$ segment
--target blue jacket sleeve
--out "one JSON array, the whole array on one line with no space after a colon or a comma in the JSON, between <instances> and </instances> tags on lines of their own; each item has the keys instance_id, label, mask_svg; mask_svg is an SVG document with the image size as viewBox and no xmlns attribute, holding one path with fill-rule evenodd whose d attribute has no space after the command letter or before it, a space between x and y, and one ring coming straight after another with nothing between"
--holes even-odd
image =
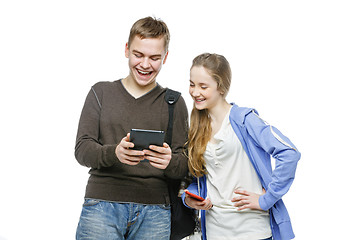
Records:
<instances>
[{"instance_id":1,"label":"blue jacket sleeve","mask_svg":"<svg viewBox=\"0 0 360 240\"><path fill-rule=\"evenodd\" d=\"M188 190L192 193L197 194L195 195L200 195L198 191L198 183L197 178L193 178L193 180L191 184L187 187L187 191ZM190 208L192 208L188 206L185 202L185 194L184 192L181 196L183 203L186 207Z\"/></svg>"},{"instance_id":2,"label":"blue jacket sleeve","mask_svg":"<svg viewBox=\"0 0 360 240\"><path fill-rule=\"evenodd\" d=\"M265 210L270 209L289 189L294 179L298 160L299 160L301 155L292 142L277 129L264 121L253 111L246 116L245 125L249 135L254 144L253 145L260 148L275 159L275 168L271 172L271 167L266 167L268 163L258 164L257 167L265 184L266 194L262 195L259 200L260 207ZM253 152L260 152L257 148ZM266 159L270 161L270 158ZM262 161L266 161L263 158Z\"/></svg>"}]
</instances>

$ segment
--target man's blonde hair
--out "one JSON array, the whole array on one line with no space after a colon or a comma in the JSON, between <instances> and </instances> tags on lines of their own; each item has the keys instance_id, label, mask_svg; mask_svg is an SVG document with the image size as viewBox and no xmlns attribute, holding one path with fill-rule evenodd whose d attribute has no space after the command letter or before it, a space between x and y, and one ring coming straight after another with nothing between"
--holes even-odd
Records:
<instances>
[{"instance_id":1,"label":"man's blonde hair","mask_svg":"<svg viewBox=\"0 0 360 240\"><path fill-rule=\"evenodd\" d=\"M139 36L141 39L148 38L164 38L164 44L165 52L169 51L168 50L170 39L170 33L168 28L166 24L162 20L151 17L146 17L141 19L140 19L134 23L130 31L130 33L128 41L128 45L130 48L131 43L135 37L135 36Z\"/></svg>"}]
</instances>

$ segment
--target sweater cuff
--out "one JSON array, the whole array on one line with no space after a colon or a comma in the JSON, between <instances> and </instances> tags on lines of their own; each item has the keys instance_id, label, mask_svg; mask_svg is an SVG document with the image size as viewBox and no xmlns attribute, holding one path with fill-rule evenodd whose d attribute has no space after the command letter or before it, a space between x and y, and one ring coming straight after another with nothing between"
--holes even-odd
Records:
<instances>
[{"instance_id":1,"label":"sweater cuff","mask_svg":"<svg viewBox=\"0 0 360 240\"><path fill-rule=\"evenodd\" d=\"M119 161L115 153L115 148L116 150L117 145L105 145L102 147L106 148L104 150L105 155L104 157L105 165L110 167L118 161Z\"/></svg>"},{"instance_id":2,"label":"sweater cuff","mask_svg":"<svg viewBox=\"0 0 360 240\"><path fill-rule=\"evenodd\" d=\"M182 160L180 156L179 155L181 154L174 154L173 152L172 157L171 161L170 159L169 165L165 168L164 172L165 176L171 179L181 179L184 177L185 177L187 170L187 165L185 164L182 165L180 162Z\"/></svg>"}]
</instances>

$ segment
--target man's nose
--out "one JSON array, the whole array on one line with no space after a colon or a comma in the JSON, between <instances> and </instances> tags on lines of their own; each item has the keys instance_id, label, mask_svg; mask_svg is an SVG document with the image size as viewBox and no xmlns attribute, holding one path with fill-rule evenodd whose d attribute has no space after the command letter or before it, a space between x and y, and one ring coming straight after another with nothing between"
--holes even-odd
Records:
<instances>
[{"instance_id":1,"label":"man's nose","mask_svg":"<svg viewBox=\"0 0 360 240\"><path fill-rule=\"evenodd\" d=\"M150 67L150 65L149 58L145 58L147 57L143 58L142 62L141 63L141 67L145 68L145 69Z\"/></svg>"}]
</instances>

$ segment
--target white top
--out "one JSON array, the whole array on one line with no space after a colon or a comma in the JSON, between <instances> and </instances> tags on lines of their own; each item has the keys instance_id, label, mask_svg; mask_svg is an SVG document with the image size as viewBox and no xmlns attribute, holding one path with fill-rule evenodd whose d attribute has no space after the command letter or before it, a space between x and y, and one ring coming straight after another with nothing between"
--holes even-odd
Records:
<instances>
[{"instance_id":1,"label":"white top","mask_svg":"<svg viewBox=\"0 0 360 240\"><path fill-rule=\"evenodd\" d=\"M230 110L224 119L220 129L215 135L213 141L208 143L204 156L208 173L207 178L207 194L213 204L213 209L206 211L206 234L208 240L227 239L241 240L264 239L272 236L270 225L269 215L267 211L252 210L248 209L238 211L231 199L237 194L233 193L235 189L242 189L260 194L262 193L262 186L258 177L242 145L231 126L229 118Z\"/></svg>"}]
</instances>

